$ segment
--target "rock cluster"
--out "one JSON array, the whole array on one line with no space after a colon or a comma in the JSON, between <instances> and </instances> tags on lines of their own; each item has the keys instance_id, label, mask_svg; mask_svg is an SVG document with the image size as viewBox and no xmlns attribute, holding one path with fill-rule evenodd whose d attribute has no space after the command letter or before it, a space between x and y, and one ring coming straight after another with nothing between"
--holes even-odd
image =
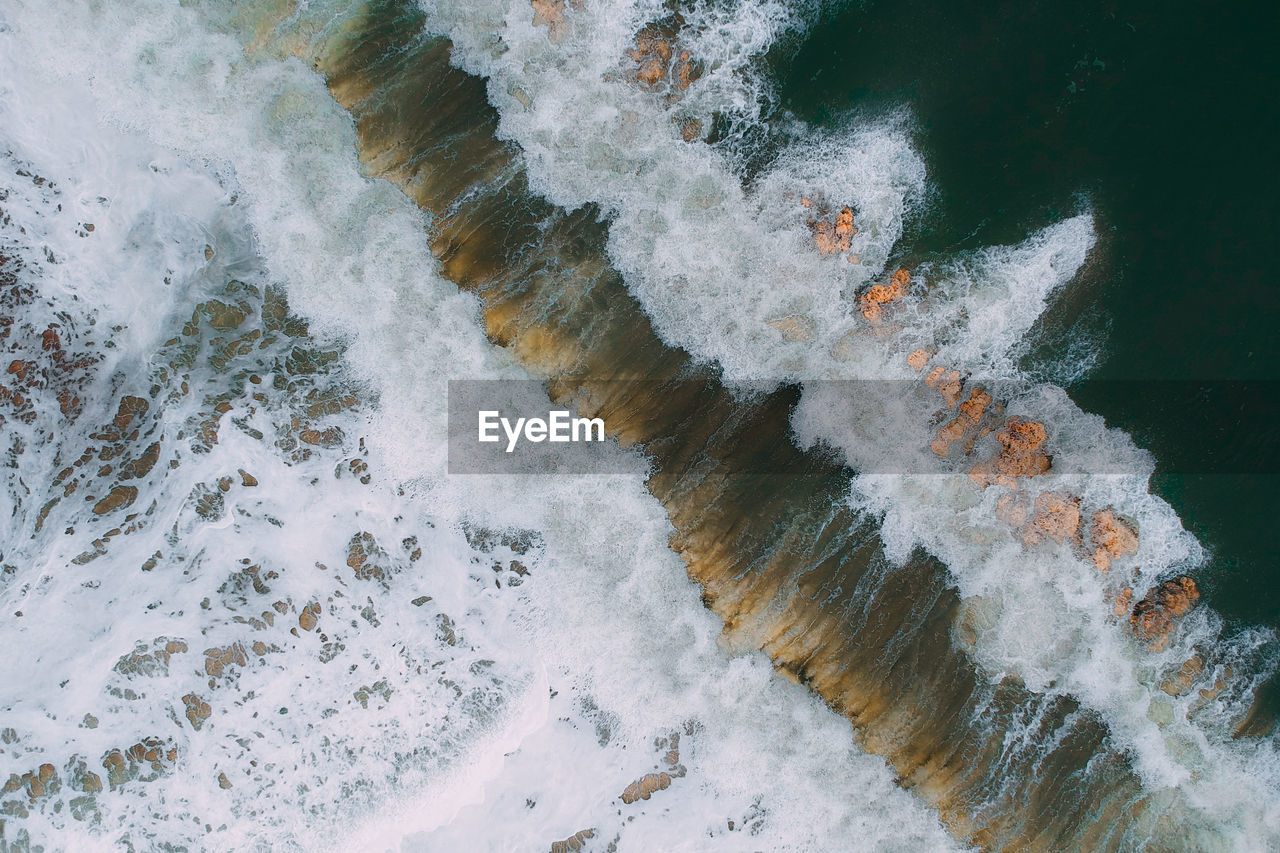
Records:
<instances>
[{"instance_id":1,"label":"rock cluster","mask_svg":"<svg viewBox=\"0 0 1280 853\"><path fill-rule=\"evenodd\" d=\"M905 269L898 269L893 273L889 284L877 284L868 289L859 299L859 306L864 318L874 323L882 320L884 306L891 304L900 300L907 294L911 283L911 273Z\"/></svg>"},{"instance_id":2,"label":"rock cluster","mask_svg":"<svg viewBox=\"0 0 1280 853\"><path fill-rule=\"evenodd\" d=\"M1023 541L1030 545L1036 544L1046 537L1058 542L1078 539L1081 519L1080 508L1080 499L1066 494L1051 492L1044 492L1037 496L1034 503L1034 510L1029 529L1024 532Z\"/></svg>"},{"instance_id":3,"label":"rock cluster","mask_svg":"<svg viewBox=\"0 0 1280 853\"><path fill-rule=\"evenodd\" d=\"M1094 549L1092 558L1096 567L1102 572L1107 572L1113 559L1136 552L1138 547L1138 540L1136 528L1128 522L1118 517L1110 507L1093 514L1090 542Z\"/></svg>"},{"instance_id":4,"label":"rock cluster","mask_svg":"<svg viewBox=\"0 0 1280 853\"><path fill-rule=\"evenodd\" d=\"M848 252L851 247L851 240L858 230L854 225L853 211L845 205L837 214L834 219L820 218L810 218L807 224L813 236L815 246L822 256ZM801 198L801 205L809 209L814 202L807 198Z\"/></svg>"},{"instance_id":5,"label":"rock cluster","mask_svg":"<svg viewBox=\"0 0 1280 853\"><path fill-rule=\"evenodd\" d=\"M566 5L564 0L531 0L531 4L534 14L532 22L534 26L547 26L549 37L554 41L560 41L566 33L568 24L565 17L565 11Z\"/></svg>"},{"instance_id":6,"label":"rock cluster","mask_svg":"<svg viewBox=\"0 0 1280 853\"><path fill-rule=\"evenodd\" d=\"M995 484L1016 488L1018 478L1030 478L1047 473L1051 467L1051 458L1042 448L1048 438L1044 425L1038 422L1015 416L1008 419L1004 428L995 432L995 437L1002 447L1000 454L993 460L975 465L970 471L971 480L982 489Z\"/></svg>"},{"instance_id":7,"label":"rock cluster","mask_svg":"<svg viewBox=\"0 0 1280 853\"><path fill-rule=\"evenodd\" d=\"M1130 626L1138 638L1147 643L1150 651L1163 651L1167 646L1171 635L1178 623L1199 601L1199 592L1194 580L1187 577L1180 577L1161 584L1151 589L1144 598L1135 605L1129 615ZM1126 590L1131 600L1132 591Z\"/></svg>"},{"instance_id":8,"label":"rock cluster","mask_svg":"<svg viewBox=\"0 0 1280 853\"><path fill-rule=\"evenodd\" d=\"M684 93L701 75L701 66L693 58L689 51L678 47L678 36L685 24L683 18L678 14L642 28L635 36L633 48L627 51L627 56L632 64L627 73L628 78L649 92L664 92L670 102L678 101Z\"/></svg>"}]
</instances>

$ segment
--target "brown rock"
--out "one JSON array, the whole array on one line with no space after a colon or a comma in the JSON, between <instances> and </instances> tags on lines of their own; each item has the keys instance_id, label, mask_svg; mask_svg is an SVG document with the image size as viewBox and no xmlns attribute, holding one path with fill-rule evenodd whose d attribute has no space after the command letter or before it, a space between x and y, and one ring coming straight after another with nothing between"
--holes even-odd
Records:
<instances>
[{"instance_id":1,"label":"brown rock","mask_svg":"<svg viewBox=\"0 0 1280 853\"><path fill-rule=\"evenodd\" d=\"M93 510L96 515L104 515L117 509L128 507L137 499L138 489L132 486L116 486L107 496L96 503Z\"/></svg>"},{"instance_id":2,"label":"brown rock","mask_svg":"<svg viewBox=\"0 0 1280 853\"><path fill-rule=\"evenodd\" d=\"M958 440L963 436L965 425L962 418L957 417L941 427L937 432L937 436L931 443L931 448L936 455L945 458L948 454L950 444Z\"/></svg>"},{"instance_id":3,"label":"brown rock","mask_svg":"<svg viewBox=\"0 0 1280 853\"><path fill-rule=\"evenodd\" d=\"M1046 492L1037 496L1034 505L1034 511L1029 530L1024 533L1023 540L1028 544L1035 544L1047 536L1059 542L1078 536L1081 517L1079 510L1080 499L1069 495L1050 492Z\"/></svg>"},{"instance_id":4,"label":"brown rock","mask_svg":"<svg viewBox=\"0 0 1280 853\"><path fill-rule=\"evenodd\" d=\"M694 61L688 51L681 51L678 59L674 66L672 75L673 79L673 89L678 92L682 92L688 89L701 75L702 69L700 63Z\"/></svg>"},{"instance_id":5,"label":"brown rock","mask_svg":"<svg viewBox=\"0 0 1280 853\"><path fill-rule=\"evenodd\" d=\"M118 410L113 422L117 429L123 432L129 427L135 416L141 416L149 410L149 403L144 399L133 396L126 396L121 399Z\"/></svg>"},{"instance_id":6,"label":"brown rock","mask_svg":"<svg viewBox=\"0 0 1280 853\"><path fill-rule=\"evenodd\" d=\"M925 349L918 349L907 355L907 362L910 367L917 371L921 371L926 366L929 356Z\"/></svg>"},{"instance_id":7,"label":"brown rock","mask_svg":"<svg viewBox=\"0 0 1280 853\"><path fill-rule=\"evenodd\" d=\"M853 211L847 206L841 208L834 221L822 220L810 220L808 224L814 236L815 245L821 254L828 255L850 251L851 245L851 238L858 232L853 223ZM802 197L801 203L808 208L812 203L809 199Z\"/></svg>"},{"instance_id":8,"label":"brown rock","mask_svg":"<svg viewBox=\"0 0 1280 853\"><path fill-rule=\"evenodd\" d=\"M1001 496L997 501L996 516L1007 523L1014 527L1020 527L1027 521L1028 509L1022 492L1011 492Z\"/></svg>"},{"instance_id":9,"label":"brown rock","mask_svg":"<svg viewBox=\"0 0 1280 853\"><path fill-rule=\"evenodd\" d=\"M388 562L388 555L378 544L372 534L363 531L356 534L349 540L347 565L354 570L356 577L363 580L371 579L381 581L385 581L389 571L385 564Z\"/></svg>"},{"instance_id":10,"label":"brown rock","mask_svg":"<svg viewBox=\"0 0 1280 853\"><path fill-rule=\"evenodd\" d=\"M316 602L312 602L304 607L299 616L298 622L301 629L309 632L315 629L321 612L320 605Z\"/></svg>"},{"instance_id":11,"label":"brown rock","mask_svg":"<svg viewBox=\"0 0 1280 853\"><path fill-rule=\"evenodd\" d=\"M628 55L635 64L634 79L648 90L653 90L668 77L670 63L673 52L671 42L652 29L647 28L636 35L634 48L628 51Z\"/></svg>"},{"instance_id":12,"label":"brown rock","mask_svg":"<svg viewBox=\"0 0 1280 853\"><path fill-rule=\"evenodd\" d=\"M654 792L668 788L671 783L671 775L665 772L650 773L628 785L620 797L625 804L630 804L640 799L648 800Z\"/></svg>"},{"instance_id":13,"label":"brown rock","mask_svg":"<svg viewBox=\"0 0 1280 853\"><path fill-rule=\"evenodd\" d=\"M863 316L870 321L877 322L883 318L883 306L896 302L905 296L910 286L910 272L904 269L899 269L893 275L889 284L885 285L874 285L860 297L859 304Z\"/></svg>"},{"instance_id":14,"label":"brown rock","mask_svg":"<svg viewBox=\"0 0 1280 853\"><path fill-rule=\"evenodd\" d=\"M210 704L202 700L195 693L184 695L183 700L186 707L186 716L194 729L199 731L205 722L211 715L211 708Z\"/></svg>"},{"instance_id":15,"label":"brown rock","mask_svg":"<svg viewBox=\"0 0 1280 853\"><path fill-rule=\"evenodd\" d=\"M1051 467L1051 459L1041 448L1047 437L1043 424L1012 416L1007 421L1005 427L994 434L1002 447L1001 453L994 460L974 466L970 472L971 480L982 489L994 483L1014 488L1018 477L1033 477L1047 472Z\"/></svg>"},{"instance_id":16,"label":"brown rock","mask_svg":"<svg viewBox=\"0 0 1280 853\"><path fill-rule=\"evenodd\" d=\"M563 36L567 28L567 22L565 18L565 0L530 0L534 15L532 22L534 26L547 26L549 37L554 41L559 41Z\"/></svg>"},{"instance_id":17,"label":"brown rock","mask_svg":"<svg viewBox=\"0 0 1280 853\"><path fill-rule=\"evenodd\" d=\"M239 641L225 647L215 647L205 650L205 668L206 674L213 678L220 677L228 666L234 665L243 667L248 663L244 648Z\"/></svg>"},{"instance_id":18,"label":"brown rock","mask_svg":"<svg viewBox=\"0 0 1280 853\"><path fill-rule=\"evenodd\" d=\"M1163 583L1149 591L1145 597L1135 605L1130 615L1130 624L1137 636L1148 643L1149 651L1162 651L1167 647L1170 636L1182 617L1196 605L1200 597L1195 581L1185 576Z\"/></svg>"},{"instance_id":19,"label":"brown rock","mask_svg":"<svg viewBox=\"0 0 1280 853\"><path fill-rule=\"evenodd\" d=\"M1189 692L1196 678L1204 671L1204 660L1201 655L1195 654L1182 664L1177 674L1164 680L1161 684L1161 689L1169 695L1174 696L1184 695ZM1209 691L1201 691L1202 698L1210 698L1202 695Z\"/></svg>"},{"instance_id":20,"label":"brown rock","mask_svg":"<svg viewBox=\"0 0 1280 853\"><path fill-rule=\"evenodd\" d=\"M1110 507L1094 514L1090 536L1090 542L1094 549L1093 559L1096 567L1104 573L1108 571L1112 560L1118 557L1136 552L1138 547L1137 531L1133 525L1117 516Z\"/></svg>"},{"instance_id":21,"label":"brown rock","mask_svg":"<svg viewBox=\"0 0 1280 853\"><path fill-rule=\"evenodd\" d=\"M1116 617L1122 617L1129 609L1132 603L1133 593L1133 589L1129 587L1125 587L1116 597L1114 607L1114 613Z\"/></svg>"},{"instance_id":22,"label":"brown rock","mask_svg":"<svg viewBox=\"0 0 1280 853\"><path fill-rule=\"evenodd\" d=\"M232 784L224 772L219 774L218 781L219 787L225 790L231 788Z\"/></svg>"},{"instance_id":23,"label":"brown rock","mask_svg":"<svg viewBox=\"0 0 1280 853\"><path fill-rule=\"evenodd\" d=\"M970 423L977 423L981 418L987 407L992 401L992 397L985 390L978 388L973 388L968 400L960 404L961 411L968 419Z\"/></svg>"},{"instance_id":24,"label":"brown rock","mask_svg":"<svg viewBox=\"0 0 1280 853\"><path fill-rule=\"evenodd\" d=\"M595 836L594 828L581 830L568 838L561 841L555 842L551 845L551 853L572 853L583 849L587 841Z\"/></svg>"},{"instance_id":25,"label":"brown rock","mask_svg":"<svg viewBox=\"0 0 1280 853\"><path fill-rule=\"evenodd\" d=\"M958 401L962 383L962 378L959 371L947 369L939 366L934 368L925 379L927 385L938 390L946 402L947 408L953 408Z\"/></svg>"},{"instance_id":26,"label":"brown rock","mask_svg":"<svg viewBox=\"0 0 1280 853\"><path fill-rule=\"evenodd\" d=\"M702 122L698 119L691 119L681 124L681 131L682 137L685 142L691 142L702 137Z\"/></svg>"},{"instance_id":27,"label":"brown rock","mask_svg":"<svg viewBox=\"0 0 1280 853\"><path fill-rule=\"evenodd\" d=\"M806 315L789 315L778 319L766 321L768 325L781 333L784 340L793 342L811 340L816 328L813 320Z\"/></svg>"}]
</instances>

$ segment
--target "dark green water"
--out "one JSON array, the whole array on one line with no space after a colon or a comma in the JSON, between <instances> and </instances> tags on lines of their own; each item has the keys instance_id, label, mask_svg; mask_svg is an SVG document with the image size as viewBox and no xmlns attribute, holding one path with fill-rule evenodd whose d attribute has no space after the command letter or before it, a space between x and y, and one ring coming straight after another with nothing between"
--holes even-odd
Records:
<instances>
[{"instance_id":1,"label":"dark green water","mask_svg":"<svg viewBox=\"0 0 1280 853\"><path fill-rule=\"evenodd\" d=\"M808 121L839 126L908 104L916 120L916 145L926 159L934 192L909 227L905 245L912 254L940 254L1020 241L1031 231L1083 209L1092 209L1100 239L1088 270L1062 299L1044 333L1048 349L1061 353L1066 335L1087 335L1103 345L1092 379L1114 380L1071 387L1078 404L1131 433L1160 460L1154 485L1214 555L1201 580L1210 601L1231 620L1280 626L1280 568L1273 540L1279 509L1277 467L1269 460L1253 475L1250 451L1228 452L1226 462L1205 464L1205 446L1244 438L1248 448L1280 445L1280 406L1268 387L1213 389L1218 380L1273 380L1279 349L1280 290L1273 251L1279 224L1277 214L1280 77L1276 61L1280 15L1274 5L1209 2L958 2L872 0L830 8L799 42L779 47L770 58L785 108ZM1208 380L1210 407L1178 420L1125 379Z\"/></svg>"}]
</instances>

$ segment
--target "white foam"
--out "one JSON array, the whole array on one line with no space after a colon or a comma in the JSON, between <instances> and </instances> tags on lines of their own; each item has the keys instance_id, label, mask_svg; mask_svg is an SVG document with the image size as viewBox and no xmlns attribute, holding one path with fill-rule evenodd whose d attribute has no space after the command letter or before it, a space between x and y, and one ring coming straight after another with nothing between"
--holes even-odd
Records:
<instances>
[{"instance_id":1,"label":"white foam","mask_svg":"<svg viewBox=\"0 0 1280 853\"><path fill-rule=\"evenodd\" d=\"M1180 796L1206 810L1219 835L1254 847L1273 843L1279 830L1274 743L1241 745L1231 741L1227 721L1238 712L1276 646L1270 632L1252 631L1224 640L1218 617L1202 608L1182 625L1172 648L1156 656L1141 650L1113 618L1111 597L1124 579L1140 595L1155 580L1200 567L1204 554L1168 505L1148 492L1151 460L1126 436L1081 411L1055 386L1033 386L1012 399L1010 411L1047 423L1055 473L1030 484L1031 491L1066 490L1080 497L1086 514L1110 506L1139 523L1141 549L1105 578L1069 549L1044 543L1029 554L994 512L999 486L983 493L929 452L928 408L889 383L881 395L811 381L836 378L915 379L904 357L919 346L937 352L932 361L986 380L1018 380L1029 335L1054 298L1077 275L1097 241L1088 208L1011 246L999 246L916 267L912 295L873 328L858 314L858 288L888 275L903 222L926 191L925 166L909 144L907 115L832 131L792 124L777 134L781 151L765 172L745 182L734 144L711 147L681 141L679 123L723 110L745 124L764 114L772 93L749 62L790 27L803 26L804 12L766 1L694 12L680 42L714 71L674 104L626 80L626 52L638 27L665 15L657 4L605 1L566 6L567 31L555 40L522 0L424 3L433 23L453 38L460 65L490 78L489 97L501 114L500 132L521 145L537 191L570 208L594 201L611 217L609 253L664 340L723 368L727 380L808 381L794 424L801 443L826 442L862 470L937 471L928 475L864 475L855 482L852 504L882 517L885 545L898 560L920 545L946 562L963 595L987 602L974 654L993 679L1015 672L1035 689L1069 692L1102 716L1151 788L1179 786ZM1199 646L1216 649L1223 660L1252 660L1219 701L1187 718L1198 694L1171 700L1159 683ZM854 263L813 250L801 196L855 207ZM1197 687L1225 674L1221 663ZM1177 706L1166 725L1162 703Z\"/></svg>"},{"instance_id":2,"label":"white foam","mask_svg":"<svg viewBox=\"0 0 1280 853\"><path fill-rule=\"evenodd\" d=\"M196 435L176 436L231 380L206 366L190 369L190 395L160 393L163 456L135 503L158 507L143 529L116 536L84 566L69 562L103 532L89 505L64 500L33 539L34 495L5 532L5 646L23 650L0 689L4 722L18 737L0 753L0 773L23 773L50 761L66 782L75 755L105 779L103 753L155 735L178 748L175 767L153 782L132 781L95 797L99 822L74 820L67 790L31 804L29 817L6 819L6 831L80 849L112 846L125 834L140 846L264 846L538 848L590 826L624 850L697 844L700 849L942 849L953 846L933 814L896 786L885 764L854 746L851 726L753 655L730 659L717 643L720 628L667 544L669 523L638 475L576 479L445 477L445 377L513 378L523 374L484 340L475 303L434 274L418 211L390 185L360 176L350 121L301 62L244 56L238 37L260 37L273 20L155 3L113 4L11 3L0 40L4 145L76 199L110 198L88 238L75 233L96 200L37 210L37 200L9 200L29 231L6 230L7 240L46 243L63 263L33 265L26 277L83 331L94 313L118 327L81 421L29 444L27 484L48 492L56 452L73 457L114 414L114 395L145 392L161 366L155 347L176 335L196 303L219 294L230 276L258 288L280 284L321 344L346 343L341 369L366 404L323 421L345 430L344 446L291 461L271 440L297 412L253 403L251 384L235 391L209 452L195 452ZM621 790L664 760L653 740L680 730L683 775L649 801L620 805ZM113 671L117 660L156 638L182 638L190 648L150 675ZM386 585L345 566L351 536L367 531L385 550ZM464 536L480 527L530 529L534 545L477 550ZM244 643L246 659L212 684L201 650ZM273 573L269 595L247 588L242 559ZM182 696L207 699L212 713L197 732L188 721ZM313 3L297 26L319 28L335 11ZM365 436L371 484L348 472ZM220 512L199 514L200 485L223 497ZM321 606L315 632L299 622L306 602ZM44 397L41 425L59 423ZM242 486L236 469L251 471L259 485ZM87 712L100 718L96 729L78 725Z\"/></svg>"}]
</instances>

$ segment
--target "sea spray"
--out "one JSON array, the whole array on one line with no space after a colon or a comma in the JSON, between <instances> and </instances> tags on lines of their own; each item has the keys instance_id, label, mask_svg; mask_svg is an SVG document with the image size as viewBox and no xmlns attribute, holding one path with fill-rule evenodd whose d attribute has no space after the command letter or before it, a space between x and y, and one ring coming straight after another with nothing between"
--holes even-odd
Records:
<instances>
[{"instance_id":1,"label":"sea spray","mask_svg":"<svg viewBox=\"0 0 1280 853\"><path fill-rule=\"evenodd\" d=\"M628 74L628 54L638 44L623 30L666 19L665 11L625 4L565 9L565 27L551 34L519 3L496 3L477 13L432 3L433 21L453 37L461 66L489 76L488 94L501 113L499 132L517 141L526 153L534 188L569 207L592 201L611 215L609 254L665 340L721 367L730 378L774 381L909 376L906 354L927 347L933 364L959 368L976 379L1018 379L1021 343L1056 292L1074 278L1096 241L1088 209L1014 245L919 264L913 294L878 328L868 329L853 308L864 287L886 275L912 199L923 197L923 171L898 118L834 133L793 126L793 138L744 186L731 146L705 147L681 137L682 111L695 112L702 94L739 107L762 100L759 76L731 75L702 89L697 80L678 98ZM919 544L944 559L964 595L995 597L974 636L975 652L992 679L1010 677L1076 697L1103 716L1153 789L1177 784L1222 819L1225 836L1275 833L1273 744L1234 746L1221 718L1239 718L1255 687L1273 665L1274 641L1264 630L1222 639L1217 617L1200 610L1182 627L1177 645L1153 659L1134 644L1114 618L1111 586L1081 559L1042 545L1028 563L1024 548L994 517L996 493L980 494L963 473L955 481L864 478L854 483L852 506L883 516L889 553L900 562ZM1149 464L1129 477L1092 476L1095 471L1126 467L1115 458L1140 455L1130 440L1077 410L1058 388L1028 389L1008 410L1047 422L1059 474L1034 487L1071 492L1092 512L1109 508L1140 520L1140 554L1125 563L1139 592L1172 572L1195 570L1202 553L1166 504L1148 493ZM702 42L697 6L671 40L673 51L688 48L704 67L742 70L747 56L779 35L791 16L746 4L710 32L744 34L737 50L713 50L726 42ZM863 448L849 423L859 401L839 401L825 385L797 410L799 438L840 448L856 469ZM1163 674L1204 646L1218 649L1219 661L1198 683L1212 695L1229 670L1235 681L1223 704L1208 713L1193 699L1181 699L1172 725ZM847 252L826 256L808 241L813 203L852 206L859 229ZM1252 792L1240 809L1222 798L1240 784ZM1247 676L1224 662L1250 659ZM993 542L968 545L976 530ZM928 438L907 451L928 454Z\"/></svg>"},{"instance_id":2,"label":"sea spray","mask_svg":"<svg viewBox=\"0 0 1280 853\"><path fill-rule=\"evenodd\" d=\"M6 794L5 843L75 846L351 847L375 843L420 845L543 846L584 833L627 850L697 841L699 849L803 849L948 847L935 818L894 785L886 767L854 746L850 726L800 688L778 679L759 654L728 659L716 642L719 629L667 546L668 522L636 476L562 482L443 478L443 366L469 376L524 376L482 338L474 301L432 275L419 213L390 186L358 175L350 126L314 74L295 61L245 61L238 41L208 30L195 11L161 3L129 11L38 5L8 10L4 38L6 145L14 154L6 203L5 256L22 255L21 282L40 298L28 324L38 333L56 316L64 349L107 356L90 377L74 420L41 388L42 442L20 456L26 489L65 492L56 463L92 456L71 473L80 484L35 529L42 500L25 497L5 534L5 633L22 652L2 702L4 771L20 779ZM152 442L161 446L130 500L93 512L119 475L103 468L147 458ZM647 799L622 797L635 781L660 771L672 780ZM247 15L235 22L253 48L270 28ZM134 511L147 526L111 532ZM123 456L102 459L103 442L123 445ZM482 821L476 802L506 819Z\"/></svg>"}]
</instances>

